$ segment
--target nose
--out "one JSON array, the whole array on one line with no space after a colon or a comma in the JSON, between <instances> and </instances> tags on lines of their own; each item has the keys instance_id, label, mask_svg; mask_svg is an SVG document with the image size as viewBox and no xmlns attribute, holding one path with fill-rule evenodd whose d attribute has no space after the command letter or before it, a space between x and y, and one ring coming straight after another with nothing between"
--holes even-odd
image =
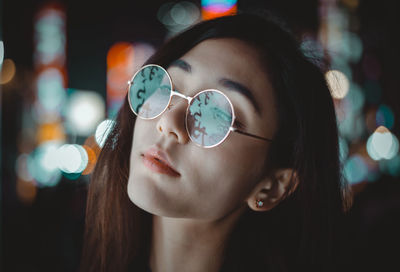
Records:
<instances>
[{"instance_id":1,"label":"nose","mask_svg":"<svg viewBox=\"0 0 400 272\"><path fill-rule=\"evenodd\" d=\"M185 121L186 109L188 105L186 100L179 97L173 97L171 101L170 105L165 111L159 118L157 122L157 130L166 137L175 141L181 144L186 144L190 139L186 130L186 125Z\"/></svg>"}]
</instances>

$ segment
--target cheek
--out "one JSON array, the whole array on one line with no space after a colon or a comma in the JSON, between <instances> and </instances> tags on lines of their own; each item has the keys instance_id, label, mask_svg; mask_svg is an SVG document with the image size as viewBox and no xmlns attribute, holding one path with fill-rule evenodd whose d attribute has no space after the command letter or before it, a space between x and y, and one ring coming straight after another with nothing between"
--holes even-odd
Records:
<instances>
[{"instance_id":1,"label":"cheek","mask_svg":"<svg viewBox=\"0 0 400 272\"><path fill-rule=\"evenodd\" d=\"M264 159L267 150L256 146L242 146L242 148L232 148L227 146L214 151L206 150L203 156L193 156L193 179L198 182L193 182L194 190L193 195L198 195L201 199L205 199L208 201L203 201L204 213L212 211L215 217L218 217L228 213L239 206L243 205L248 196L261 177L263 171Z\"/></svg>"}]
</instances>

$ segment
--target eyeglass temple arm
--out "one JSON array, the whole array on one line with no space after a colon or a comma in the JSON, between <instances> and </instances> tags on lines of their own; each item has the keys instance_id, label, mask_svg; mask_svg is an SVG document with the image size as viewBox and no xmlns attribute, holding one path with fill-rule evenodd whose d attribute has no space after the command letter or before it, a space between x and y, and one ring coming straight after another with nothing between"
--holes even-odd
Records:
<instances>
[{"instance_id":1,"label":"eyeglass temple arm","mask_svg":"<svg viewBox=\"0 0 400 272\"><path fill-rule=\"evenodd\" d=\"M231 127L230 130L234 132L235 132L248 136L262 140L268 141L272 142L273 140L271 139L262 137L252 134L236 129L238 128Z\"/></svg>"}]
</instances>

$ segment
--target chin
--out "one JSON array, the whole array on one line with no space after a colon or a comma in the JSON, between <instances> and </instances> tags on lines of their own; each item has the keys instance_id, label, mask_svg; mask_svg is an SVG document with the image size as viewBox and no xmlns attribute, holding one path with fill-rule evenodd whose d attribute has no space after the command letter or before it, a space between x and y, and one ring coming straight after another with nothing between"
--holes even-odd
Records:
<instances>
[{"instance_id":1,"label":"chin","mask_svg":"<svg viewBox=\"0 0 400 272\"><path fill-rule=\"evenodd\" d=\"M129 177L127 189L128 196L132 203L141 209L151 214L159 216L173 217L177 217L176 211L171 206L172 202L161 192L155 186L151 186L151 182L143 180L144 181L138 182L137 180L133 180Z\"/></svg>"}]
</instances>

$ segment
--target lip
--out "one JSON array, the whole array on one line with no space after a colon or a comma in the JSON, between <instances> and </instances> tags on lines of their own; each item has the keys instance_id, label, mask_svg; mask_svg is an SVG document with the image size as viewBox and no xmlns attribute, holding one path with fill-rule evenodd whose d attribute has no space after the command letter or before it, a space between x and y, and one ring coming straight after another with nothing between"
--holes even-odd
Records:
<instances>
[{"instance_id":1,"label":"lip","mask_svg":"<svg viewBox=\"0 0 400 272\"><path fill-rule=\"evenodd\" d=\"M144 153L142 155L143 162L146 167L153 171L161 174L165 174L174 177L179 177L180 173L172 167L167 154L161 150L157 148L151 148Z\"/></svg>"}]
</instances>

